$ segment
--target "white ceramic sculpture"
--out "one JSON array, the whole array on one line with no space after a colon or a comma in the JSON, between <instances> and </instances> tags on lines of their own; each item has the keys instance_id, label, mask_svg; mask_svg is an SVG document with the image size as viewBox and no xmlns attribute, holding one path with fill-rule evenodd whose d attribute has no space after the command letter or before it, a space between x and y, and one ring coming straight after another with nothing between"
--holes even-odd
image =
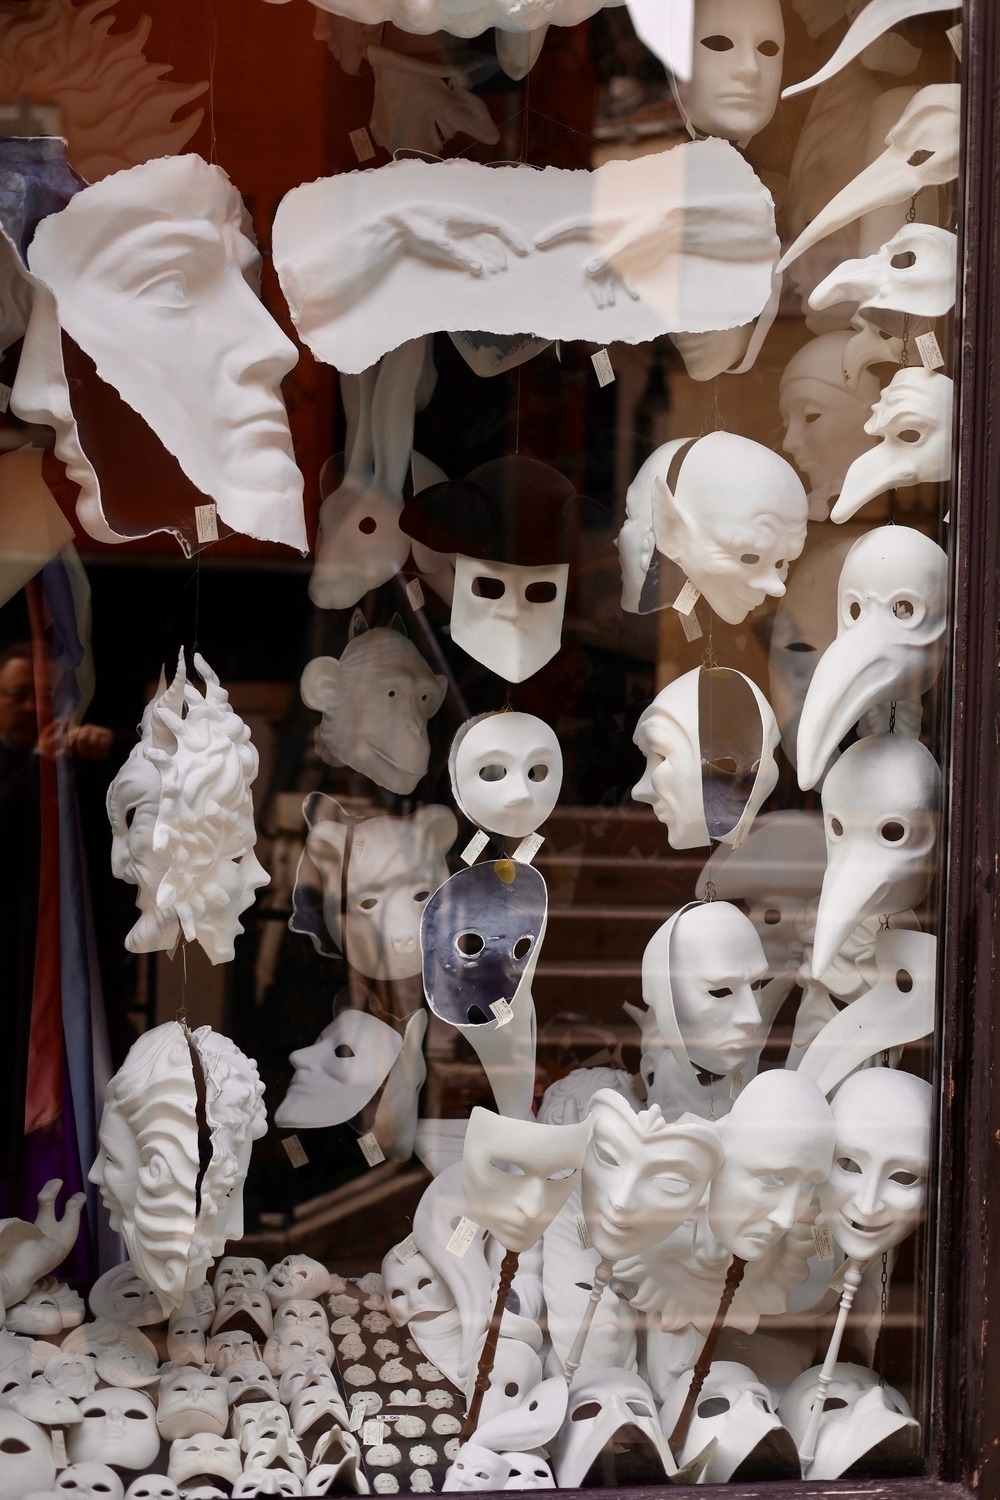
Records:
<instances>
[{"instance_id":1,"label":"white ceramic sculpture","mask_svg":"<svg viewBox=\"0 0 1000 1500\"><path fill-rule=\"evenodd\" d=\"M809 481L808 502L810 521L826 520L830 504L839 494L852 461L873 446L874 440L865 425L879 396L878 380L868 372L862 372L855 388L848 385L844 372L845 352L853 336L847 332L829 332L807 342L788 362L781 377L779 403L785 433L782 446ZM803 558L788 583L789 590L805 564Z\"/></svg>"},{"instance_id":2,"label":"white ceramic sculpture","mask_svg":"<svg viewBox=\"0 0 1000 1500\"><path fill-rule=\"evenodd\" d=\"M130 1260L125 1260L101 1275L93 1284L88 1298L91 1311L95 1318L136 1328L162 1323L163 1313L157 1295L138 1273Z\"/></svg>"},{"instance_id":3,"label":"white ceramic sculpture","mask_svg":"<svg viewBox=\"0 0 1000 1500\"><path fill-rule=\"evenodd\" d=\"M756 814L776 784L778 774L774 756L780 737L773 711L753 681L733 668L696 668L678 678L661 691L640 716L632 739L647 759L646 772L632 790L633 800L649 804L666 828L669 844L676 849L696 848L716 840L737 845L748 832Z\"/></svg>"},{"instance_id":4,"label":"white ceramic sculpture","mask_svg":"<svg viewBox=\"0 0 1000 1500\"><path fill-rule=\"evenodd\" d=\"M948 589L948 559L941 546L913 528L890 526L869 531L856 542L845 558L838 583L838 634L817 662L802 708L797 739L796 762L800 787L807 790L817 784L839 743L868 710L900 700L917 703L938 677L944 660Z\"/></svg>"},{"instance_id":5,"label":"white ceramic sculpture","mask_svg":"<svg viewBox=\"0 0 1000 1500\"><path fill-rule=\"evenodd\" d=\"M387 1077L402 1049L402 1038L388 1023L365 1011L350 1009L340 1011L311 1046L291 1053L289 1060L295 1072L285 1096L275 1113L275 1124L283 1129L314 1128L339 1124L357 1114L373 1097Z\"/></svg>"},{"instance_id":6,"label":"white ceramic sculpture","mask_svg":"<svg viewBox=\"0 0 1000 1500\"><path fill-rule=\"evenodd\" d=\"M420 921L425 902L447 876L446 854L457 834L457 821L450 810L440 805L425 805L409 817L355 819L331 798L314 796L303 805L309 830L296 879L296 911L289 923L293 931L308 932L319 952L343 952L352 968L368 978L397 980L420 972Z\"/></svg>"},{"instance_id":7,"label":"white ceramic sculpture","mask_svg":"<svg viewBox=\"0 0 1000 1500\"><path fill-rule=\"evenodd\" d=\"M786 1478L798 1469L788 1470L787 1459L796 1457L794 1447L774 1409L774 1398L768 1386L747 1366L727 1360L715 1360L705 1380L683 1446L676 1456L680 1466L684 1467L711 1445L712 1449L699 1483L720 1484L731 1480L735 1472L769 1437L772 1441L765 1450L769 1477L782 1477L777 1461L781 1455L786 1459ZM694 1371L688 1371L674 1382L660 1409L660 1424L665 1436L672 1433L691 1385ZM782 1455L773 1437L781 1433L789 1451Z\"/></svg>"},{"instance_id":8,"label":"white ceramic sculpture","mask_svg":"<svg viewBox=\"0 0 1000 1500\"><path fill-rule=\"evenodd\" d=\"M787 87L783 92L783 97L792 97L827 82L856 58L860 57L891 29L906 19L955 8L951 0L873 0L859 9L843 0L836 0L832 5L826 0L792 0L796 8L806 21L810 36L817 37L839 18L838 12L851 16L851 25L830 59L812 77Z\"/></svg>"},{"instance_id":9,"label":"white ceramic sculpture","mask_svg":"<svg viewBox=\"0 0 1000 1500\"><path fill-rule=\"evenodd\" d=\"M916 223L903 225L873 256L845 262L816 287L808 299L812 307L820 309L843 302L857 302L864 317L897 334L902 331L902 319L886 319L885 312L930 319L944 316L955 304L957 284L957 235L933 225Z\"/></svg>"},{"instance_id":10,"label":"white ceramic sculpture","mask_svg":"<svg viewBox=\"0 0 1000 1500\"><path fill-rule=\"evenodd\" d=\"M579 1177L591 1131L590 1121L574 1126L551 1126L499 1116L476 1105L470 1115L463 1156L463 1186L471 1214L506 1248L519 1253L530 1248L562 1207Z\"/></svg>"},{"instance_id":11,"label":"white ceramic sculpture","mask_svg":"<svg viewBox=\"0 0 1000 1500\"><path fill-rule=\"evenodd\" d=\"M683 113L692 135L722 137L743 146L770 122L779 101L785 36L783 18L779 0L694 0L690 82L677 88Z\"/></svg>"},{"instance_id":12,"label":"white ceramic sculpture","mask_svg":"<svg viewBox=\"0 0 1000 1500\"><path fill-rule=\"evenodd\" d=\"M636 343L673 331L701 332L741 327L753 321L769 301L776 243L771 196L729 142L708 139L630 161L610 161L595 172L482 166L466 161L399 161L378 169L327 178L292 189L278 206L273 237L275 265L298 332L317 358L353 374L373 366L390 347L433 331L474 329L494 334ZM377 291L380 316L371 316L370 302Z\"/></svg>"},{"instance_id":13,"label":"white ceramic sculpture","mask_svg":"<svg viewBox=\"0 0 1000 1500\"><path fill-rule=\"evenodd\" d=\"M146 1471L151 1467L159 1452L159 1436L156 1425L156 1405L146 1393L136 1390L108 1387L80 1400L79 1407L82 1421L72 1429L67 1446L72 1463L86 1462L111 1463L115 1468Z\"/></svg>"},{"instance_id":14,"label":"white ceramic sculpture","mask_svg":"<svg viewBox=\"0 0 1000 1500\"><path fill-rule=\"evenodd\" d=\"M838 522L848 519L870 500L892 488L947 480L951 475L954 382L950 377L921 367L898 370L874 408L865 430L880 440L875 447L854 460L845 477L839 498L831 513L831 519Z\"/></svg>"},{"instance_id":15,"label":"white ceramic sculpture","mask_svg":"<svg viewBox=\"0 0 1000 1500\"><path fill-rule=\"evenodd\" d=\"M34 1224L14 1218L0 1221L0 1314L24 1300L38 1281L59 1265L68 1256L76 1241L85 1194L75 1194L68 1199L61 1220L56 1216L54 1204L63 1182L58 1179L50 1179L37 1194L38 1210Z\"/></svg>"},{"instance_id":16,"label":"white ceramic sculpture","mask_svg":"<svg viewBox=\"0 0 1000 1500\"><path fill-rule=\"evenodd\" d=\"M908 1430L915 1436L918 1426L903 1395L891 1385L884 1384L878 1373L866 1367L839 1362L834 1368L832 1381L827 1390L821 1415L815 1456L808 1465L804 1476L808 1479L835 1479L891 1438ZM779 1414L796 1444L801 1446L818 1394L821 1368L817 1365L797 1377L783 1394L778 1407Z\"/></svg>"},{"instance_id":17,"label":"white ceramic sculpture","mask_svg":"<svg viewBox=\"0 0 1000 1500\"><path fill-rule=\"evenodd\" d=\"M548 724L531 714L506 711L483 714L464 723L454 737L448 759L453 793L460 809L476 826L509 838L521 838L537 830L555 808L562 782L562 755L557 736Z\"/></svg>"},{"instance_id":18,"label":"white ceramic sculpture","mask_svg":"<svg viewBox=\"0 0 1000 1500\"><path fill-rule=\"evenodd\" d=\"M5 1494L13 1500L22 1500L33 1492L51 1491L56 1474L53 1452L49 1435L33 1422L12 1410L0 1408L0 1443L3 1453L3 1481Z\"/></svg>"},{"instance_id":19,"label":"white ceramic sculpture","mask_svg":"<svg viewBox=\"0 0 1000 1500\"><path fill-rule=\"evenodd\" d=\"M396 794L409 795L427 771L430 749L426 723L441 707L447 690L447 678L433 673L395 616L390 627L370 629L359 610L351 620L349 639L339 659L331 656L314 658L303 670L300 689L304 702L323 716L316 733L316 748L322 759L332 766L348 765Z\"/></svg>"},{"instance_id":20,"label":"white ceramic sculpture","mask_svg":"<svg viewBox=\"0 0 1000 1500\"><path fill-rule=\"evenodd\" d=\"M220 1436L225 1434L230 1419L225 1380L204 1370L177 1369L163 1373L158 1390L156 1424L161 1437L169 1440L190 1436L197 1432L214 1432Z\"/></svg>"},{"instance_id":21,"label":"white ceramic sculpture","mask_svg":"<svg viewBox=\"0 0 1000 1500\"><path fill-rule=\"evenodd\" d=\"M659 1427L652 1393L638 1374L622 1370L582 1370L577 1372L570 1385L567 1415L552 1447L551 1460L559 1488L577 1488L583 1484L590 1469L606 1444L612 1441L625 1452L633 1442L645 1440L668 1477L677 1470L666 1439Z\"/></svg>"},{"instance_id":22,"label":"white ceramic sculpture","mask_svg":"<svg viewBox=\"0 0 1000 1500\"><path fill-rule=\"evenodd\" d=\"M195 1029L188 1038L200 1068L205 1100L204 1112L212 1152L199 1183L200 1205L189 1259L186 1283L189 1290L199 1286L217 1257L222 1254L228 1240L238 1244L244 1234L244 1189L254 1142L266 1134L267 1122L263 1099L264 1089L255 1064L229 1038L206 1025Z\"/></svg>"},{"instance_id":23,"label":"white ceramic sculpture","mask_svg":"<svg viewBox=\"0 0 1000 1500\"><path fill-rule=\"evenodd\" d=\"M53 295L36 301L11 406L27 420L53 420L58 444L82 489L76 512L88 533L105 542L128 539L115 533L101 507L100 478L63 415L68 409L58 331L65 330L96 365L98 371L157 436L206 503L215 502L220 519L236 531L306 551L301 476L295 462L280 382L296 362L297 353L260 301L252 284L258 259L242 200L224 172L193 154L150 161L111 176L77 194L68 209L42 220L30 246L30 270ZM150 516L146 532L163 528L162 520Z\"/></svg>"},{"instance_id":24,"label":"white ceramic sculpture","mask_svg":"<svg viewBox=\"0 0 1000 1500\"><path fill-rule=\"evenodd\" d=\"M941 772L933 756L920 741L889 733L863 738L848 748L826 776L822 796L828 860L817 916L812 954L812 977L819 978L830 966L844 942L865 918L908 910L919 905L932 879L941 795Z\"/></svg>"},{"instance_id":25,"label":"white ceramic sculpture","mask_svg":"<svg viewBox=\"0 0 1000 1500\"><path fill-rule=\"evenodd\" d=\"M257 890L271 879L254 854L256 835L250 787L257 774L258 757L246 725L233 710L216 674L196 651L193 665L205 684L204 695L188 680L182 652L172 684L155 695L143 717L142 737L108 790L107 805L112 827L112 870L120 878L138 886L140 919L125 941L131 952L173 951L180 937L199 942L213 964L233 960L235 937L244 930L238 918L253 902Z\"/></svg>"}]
</instances>

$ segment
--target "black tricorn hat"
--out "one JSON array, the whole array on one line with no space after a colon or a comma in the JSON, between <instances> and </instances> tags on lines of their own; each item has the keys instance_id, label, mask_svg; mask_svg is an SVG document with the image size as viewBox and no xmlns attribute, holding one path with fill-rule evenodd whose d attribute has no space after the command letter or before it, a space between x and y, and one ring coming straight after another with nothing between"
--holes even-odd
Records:
<instances>
[{"instance_id":1,"label":"black tricorn hat","mask_svg":"<svg viewBox=\"0 0 1000 1500\"><path fill-rule=\"evenodd\" d=\"M399 523L403 531L433 551L523 566L544 566L571 562L598 549L608 541L612 524L608 511L595 500L577 494L569 480L550 465L518 455L493 460L471 471L463 481L439 483L424 489L404 506Z\"/></svg>"}]
</instances>

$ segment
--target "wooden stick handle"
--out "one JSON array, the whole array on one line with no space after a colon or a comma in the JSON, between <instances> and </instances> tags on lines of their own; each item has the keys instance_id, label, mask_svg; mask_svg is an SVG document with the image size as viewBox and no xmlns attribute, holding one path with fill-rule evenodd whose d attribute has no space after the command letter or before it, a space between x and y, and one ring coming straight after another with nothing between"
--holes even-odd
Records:
<instances>
[{"instance_id":1,"label":"wooden stick handle","mask_svg":"<svg viewBox=\"0 0 1000 1500\"><path fill-rule=\"evenodd\" d=\"M681 1412L669 1440L670 1449L676 1460L685 1443L691 1418L712 1362L715 1348L730 1306L745 1273L746 1261L734 1255L726 1276L725 1282L713 1324L694 1368L690 1387Z\"/></svg>"},{"instance_id":2,"label":"wooden stick handle","mask_svg":"<svg viewBox=\"0 0 1000 1500\"><path fill-rule=\"evenodd\" d=\"M581 1323L564 1367L565 1376L568 1384L579 1367L596 1311L605 1290L609 1283L613 1269L613 1262L602 1257L596 1269L591 1294Z\"/></svg>"},{"instance_id":3,"label":"wooden stick handle","mask_svg":"<svg viewBox=\"0 0 1000 1500\"><path fill-rule=\"evenodd\" d=\"M518 1264L518 1252L506 1250L501 1264L499 1280L493 1311L484 1345L480 1355L475 1386L461 1435L462 1442L468 1441L476 1429L483 1400L493 1366L505 1304Z\"/></svg>"},{"instance_id":4,"label":"wooden stick handle","mask_svg":"<svg viewBox=\"0 0 1000 1500\"><path fill-rule=\"evenodd\" d=\"M799 1449L799 1454L802 1476L806 1477L808 1469L814 1461L820 1425L827 1393L833 1378L848 1317L864 1271L864 1264L849 1258L845 1264L844 1287L840 1300L838 1314L818 1382L806 1430Z\"/></svg>"}]
</instances>

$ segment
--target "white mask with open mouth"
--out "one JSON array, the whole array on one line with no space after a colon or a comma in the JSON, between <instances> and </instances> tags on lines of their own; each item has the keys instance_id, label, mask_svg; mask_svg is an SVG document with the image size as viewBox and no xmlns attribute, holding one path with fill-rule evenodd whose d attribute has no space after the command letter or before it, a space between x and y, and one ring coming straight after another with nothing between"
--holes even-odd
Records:
<instances>
[{"instance_id":1,"label":"white mask with open mouth","mask_svg":"<svg viewBox=\"0 0 1000 1500\"><path fill-rule=\"evenodd\" d=\"M941 482L950 478L952 463L952 415L955 384L950 377L928 369L907 367L898 371L884 391L864 429L880 441L854 461L846 474L839 497L830 514L836 523L850 518L872 499L890 489L925 483Z\"/></svg>"},{"instance_id":2,"label":"white mask with open mouth","mask_svg":"<svg viewBox=\"0 0 1000 1500\"><path fill-rule=\"evenodd\" d=\"M479 827L506 837L521 838L535 831L553 811L561 789L563 765L560 745L551 727L534 715L507 711L484 714L463 724L452 742L449 763L453 794L462 812Z\"/></svg>"}]
</instances>

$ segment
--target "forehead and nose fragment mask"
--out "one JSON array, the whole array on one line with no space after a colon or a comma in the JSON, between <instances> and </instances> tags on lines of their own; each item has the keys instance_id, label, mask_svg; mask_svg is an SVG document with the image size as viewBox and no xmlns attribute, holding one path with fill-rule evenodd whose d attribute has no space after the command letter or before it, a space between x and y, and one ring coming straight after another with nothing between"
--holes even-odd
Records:
<instances>
[{"instance_id":1,"label":"forehead and nose fragment mask","mask_svg":"<svg viewBox=\"0 0 1000 1500\"><path fill-rule=\"evenodd\" d=\"M878 1374L870 1368L839 1362L826 1395L814 1459L804 1477L808 1479L836 1479L876 1449L880 1456L902 1458L912 1456L918 1427L902 1394L890 1385L883 1385ZM796 1377L779 1401L778 1412L798 1447L804 1439L818 1389L821 1367L817 1365Z\"/></svg>"},{"instance_id":2,"label":"forehead and nose fragment mask","mask_svg":"<svg viewBox=\"0 0 1000 1500\"><path fill-rule=\"evenodd\" d=\"M812 957L812 977L821 978L858 925L867 918L918 908L932 879L941 796L941 772L930 751L918 740L892 734L864 738L849 747L828 773L821 791L828 860L816 920Z\"/></svg>"},{"instance_id":3,"label":"forehead and nose fragment mask","mask_svg":"<svg viewBox=\"0 0 1000 1500\"><path fill-rule=\"evenodd\" d=\"M957 235L933 225L916 223L906 224L871 257L845 262L815 288L809 299L810 306L820 310L845 302L858 302L861 317L895 335L903 332L903 317L937 318L945 315L954 306L956 295L957 257ZM894 319L886 314L904 315Z\"/></svg>"},{"instance_id":4,"label":"forehead and nose fragment mask","mask_svg":"<svg viewBox=\"0 0 1000 1500\"><path fill-rule=\"evenodd\" d=\"M584 1369L577 1372L570 1383L567 1415L552 1447L552 1463L560 1488L578 1488L584 1481L607 1443L614 1443L617 1481L626 1484L632 1476L637 1483L676 1473L676 1466L659 1425L652 1393L639 1375L622 1369Z\"/></svg>"},{"instance_id":5,"label":"forehead and nose fragment mask","mask_svg":"<svg viewBox=\"0 0 1000 1500\"><path fill-rule=\"evenodd\" d=\"M455 801L469 819L483 829L508 837L522 838L542 825L556 806L562 781L563 764L560 745L552 728L534 715L514 712L487 713L464 724L454 738L449 757L449 768Z\"/></svg>"},{"instance_id":6,"label":"forehead and nose fragment mask","mask_svg":"<svg viewBox=\"0 0 1000 1500\"><path fill-rule=\"evenodd\" d=\"M742 0L695 0L691 79L679 90L690 133L725 138L743 145L767 125L775 112L780 92L785 35L779 0L755 0L751 5Z\"/></svg>"},{"instance_id":7,"label":"forehead and nose fragment mask","mask_svg":"<svg viewBox=\"0 0 1000 1500\"><path fill-rule=\"evenodd\" d=\"M953 384L952 378L921 368L902 368L893 378L874 408L865 430L881 441L854 461L845 478L840 496L831 513L831 519L837 522L850 518L867 502L890 488L944 481L951 475Z\"/></svg>"},{"instance_id":8,"label":"forehead and nose fragment mask","mask_svg":"<svg viewBox=\"0 0 1000 1500\"><path fill-rule=\"evenodd\" d=\"M633 800L649 804L666 828L669 842L674 849L696 848L716 840L735 844L748 831L759 808L776 785L778 773L773 754L779 741L778 726L769 704L752 681L734 669L713 666L686 673L662 690L640 717L632 739L648 760L645 774L632 790Z\"/></svg>"},{"instance_id":9,"label":"forehead and nose fragment mask","mask_svg":"<svg viewBox=\"0 0 1000 1500\"><path fill-rule=\"evenodd\" d=\"M867 711L879 704L900 700L917 703L938 677L944 658L948 575L947 556L937 544L913 528L890 526L868 532L855 543L844 562L838 585L838 635L819 659L807 692L799 724L796 759L800 786L806 790L816 785L837 745Z\"/></svg>"},{"instance_id":10,"label":"forehead and nose fragment mask","mask_svg":"<svg viewBox=\"0 0 1000 1500\"><path fill-rule=\"evenodd\" d=\"M589 1120L576 1125L557 1126L503 1117L476 1105L470 1117L463 1150L463 1190L471 1213L506 1249L520 1253L532 1247L563 1206L578 1182L591 1129Z\"/></svg>"}]
</instances>

